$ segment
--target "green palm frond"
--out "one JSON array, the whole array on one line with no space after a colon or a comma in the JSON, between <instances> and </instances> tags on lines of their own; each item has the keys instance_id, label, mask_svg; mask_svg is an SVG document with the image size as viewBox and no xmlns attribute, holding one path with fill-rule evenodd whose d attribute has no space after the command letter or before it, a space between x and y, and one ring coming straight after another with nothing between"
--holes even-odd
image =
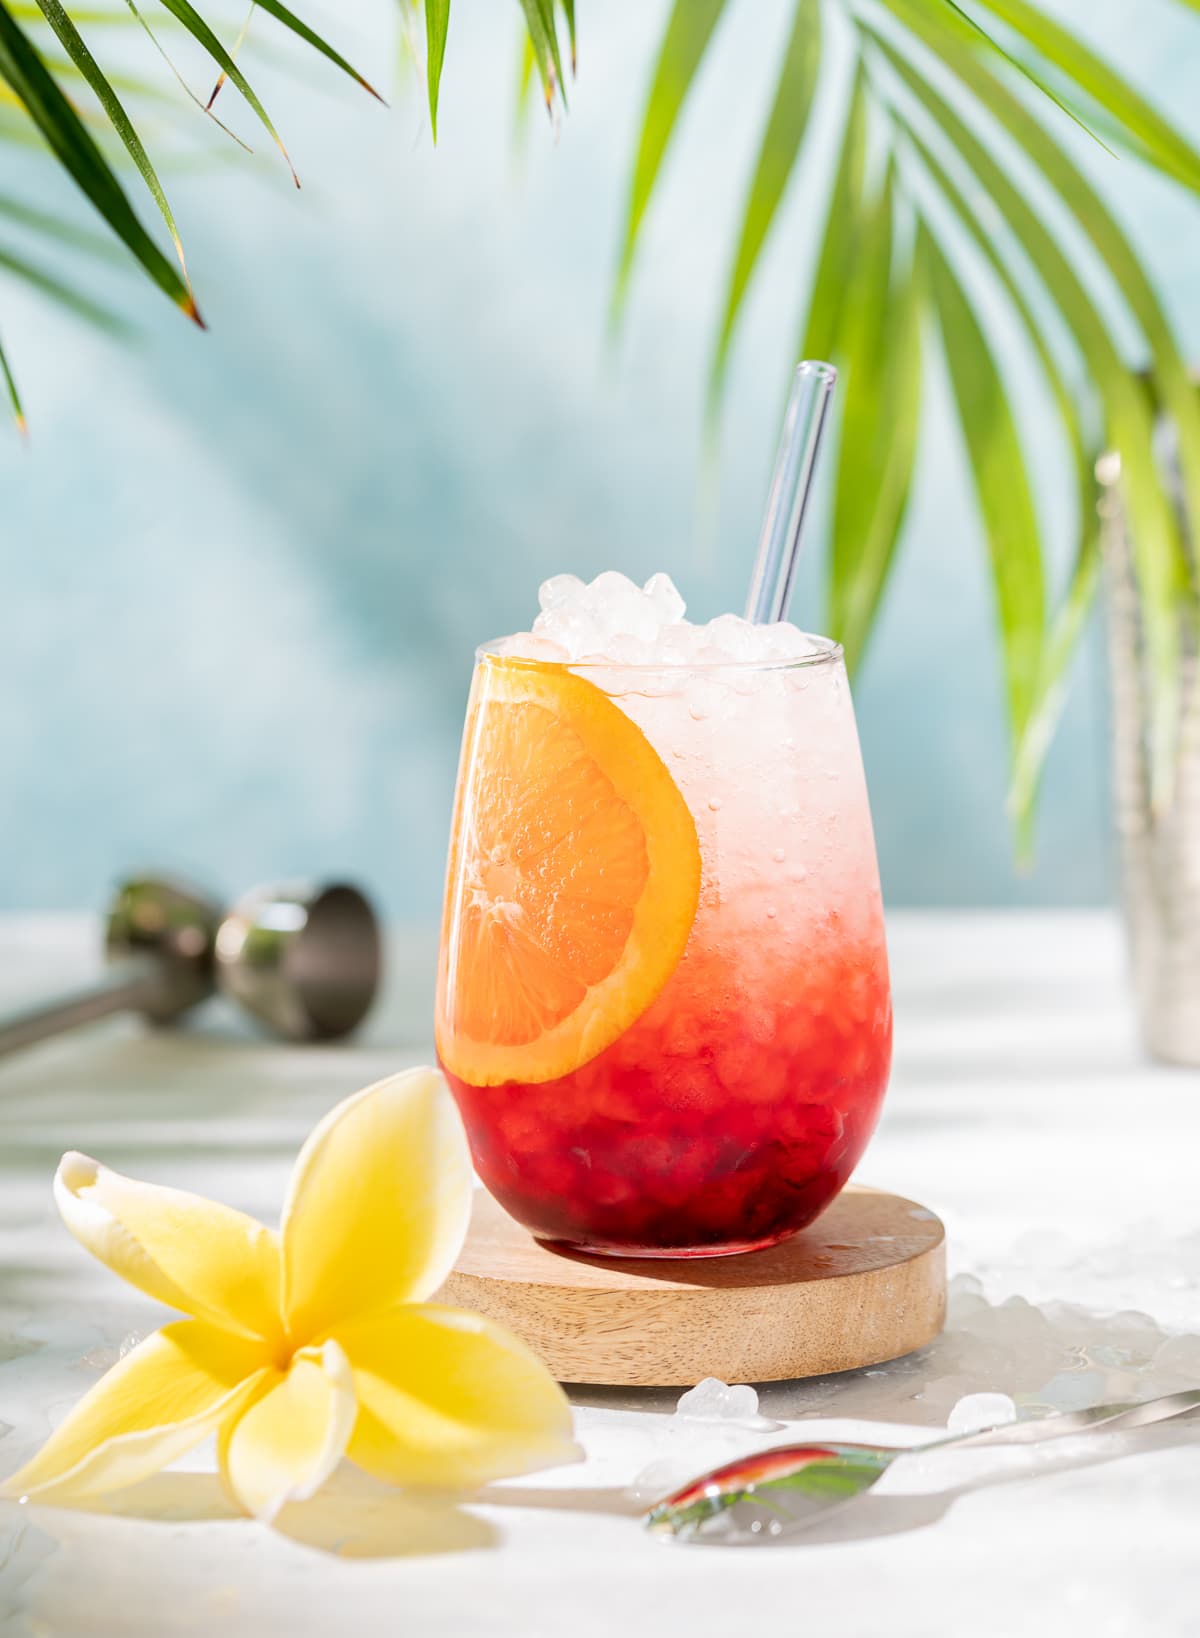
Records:
<instances>
[{"instance_id":1,"label":"green palm frond","mask_svg":"<svg viewBox=\"0 0 1200 1638\"><path fill-rule=\"evenodd\" d=\"M1009 715L1018 742L1026 730L1036 703L1045 631L1043 556L1039 524L1017 424L994 353L960 280L934 239L921 229L920 256L929 266L932 304L941 333L944 355L964 437L990 556L1002 642Z\"/></svg>"},{"instance_id":2,"label":"green palm frond","mask_svg":"<svg viewBox=\"0 0 1200 1638\"><path fill-rule=\"evenodd\" d=\"M833 349L845 372L841 446L859 451L857 461L840 461L835 499L833 539L829 558L827 622L840 632L849 666L857 667L883 596L900 534L915 463L922 393L922 326L926 269L910 235L906 243L898 232L898 185L895 167L887 166L879 193L864 216L845 304L845 321Z\"/></svg>"},{"instance_id":3,"label":"green palm frond","mask_svg":"<svg viewBox=\"0 0 1200 1638\"><path fill-rule=\"evenodd\" d=\"M450 8L450 0L425 0L427 59L427 82L432 134L435 144L437 137L437 111L440 83L444 59Z\"/></svg>"},{"instance_id":4,"label":"green palm frond","mask_svg":"<svg viewBox=\"0 0 1200 1638\"><path fill-rule=\"evenodd\" d=\"M15 378L2 342L0 340L0 377L2 377L16 427L20 433L26 432L26 420L21 399Z\"/></svg>"},{"instance_id":5,"label":"green palm frond","mask_svg":"<svg viewBox=\"0 0 1200 1638\"><path fill-rule=\"evenodd\" d=\"M527 29L542 82L547 108L552 108L556 91L566 108L565 87L554 0L521 0Z\"/></svg>"},{"instance_id":6,"label":"green palm frond","mask_svg":"<svg viewBox=\"0 0 1200 1638\"><path fill-rule=\"evenodd\" d=\"M1200 191L1200 153L1117 72L1078 37L1026 0L983 0L992 14L1009 26L1056 71L1065 77L1087 100L1087 108L1099 111L1105 132L1117 144L1126 147L1175 180L1196 191Z\"/></svg>"},{"instance_id":7,"label":"green palm frond","mask_svg":"<svg viewBox=\"0 0 1200 1638\"><path fill-rule=\"evenodd\" d=\"M729 348L740 307L805 136L821 63L821 23L820 0L799 0L782 62L774 99L760 147L756 168L747 196L740 236L728 284L720 334L712 366L712 390L719 393Z\"/></svg>"},{"instance_id":8,"label":"green palm frond","mask_svg":"<svg viewBox=\"0 0 1200 1638\"><path fill-rule=\"evenodd\" d=\"M185 277L166 257L140 221L114 171L30 39L9 13L5 0L0 0L0 76L23 106L53 154L156 284L190 316L198 320L200 316Z\"/></svg>"},{"instance_id":9,"label":"green palm frond","mask_svg":"<svg viewBox=\"0 0 1200 1638\"><path fill-rule=\"evenodd\" d=\"M1028 0L827 0L797 0L780 71L793 85L784 116L777 100L747 188L741 232L714 343L713 387L719 393L738 324L788 182L815 136L806 115L812 92L801 65L820 56L821 31L839 27L856 60L833 165L825 227L800 328L799 356L830 358L844 374L828 580L828 619L852 666L861 662L896 556L915 455L923 370L921 311L941 337L990 566L1012 749L1011 802L1021 849L1027 852L1038 779L1062 706L1069 663L1096 590L1099 556L1094 464L1104 447L1119 451L1146 630L1153 704L1153 785L1160 801L1171 788L1179 679L1180 618L1194 608L1199 574L1186 542L1200 540L1200 401L1145 264L1069 150L1063 115L1193 193L1200 178L1200 153L1115 66ZM1047 612L1049 571L1029 463L983 311L997 290L1047 385L1069 456L1064 476L1078 514L1076 555L1055 612ZM661 162L725 9L720 0L676 0L653 73L635 158L613 301L624 301L638 238L660 178ZM1151 408L1135 374L1142 359L1123 357L1110 320L1093 299L1056 224L1069 217L1140 330L1157 397L1177 429L1186 515L1177 517L1155 462ZM950 237L971 241L993 280L990 290L950 252ZM1044 210L1011 166L1016 153L1055 209ZM1058 357L1063 333L1071 339L1075 367L1066 372Z\"/></svg>"},{"instance_id":10,"label":"green palm frond","mask_svg":"<svg viewBox=\"0 0 1200 1638\"><path fill-rule=\"evenodd\" d=\"M1121 357L1107 323L1051 229L986 144L893 42L876 33L873 39L911 95L928 111L940 136L973 175L1037 269L1059 317L1076 338L1092 386L1101 400L1106 441L1120 453L1137 558L1136 567L1143 604L1153 703L1153 761L1156 796L1162 801L1169 791L1177 716L1180 612L1192 575L1179 525L1155 466L1151 413L1136 377ZM1026 128L1023 108L996 79L978 82L990 111L1000 110L1027 140L1027 151L1049 161L1041 167L1046 182L1064 184L1057 194L1128 277L1127 242L1109 239L1116 226L1095 196L1060 149L1047 156L1048 139L1035 120ZM1129 279L1143 318L1151 317L1157 335L1159 366L1173 391L1177 376L1186 372L1155 301L1144 302L1150 285L1133 257L1141 277ZM888 0L917 29L924 24L920 0ZM946 53L955 70L975 77L977 59ZM1185 425L1196 413L1196 403L1191 393L1179 406ZM1070 170L1059 175L1059 162Z\"/></svg>"},{"instance_id":11,"label":"green palm frond","mask_svg":"<svg viewBox=\"0 0 1200 1638\"><path fill-rule=\"evenodd\" d=\"M106 43L119 30L140 24L162 50L156 31L133 0L75 5L71 0L0 0L0 147L44 146L112 236L93 233L57 210L11 192L0 197L0 228L7 224L57 256L64 252L109 260L117 247L184 312L199 323L199 312L187 275L181 234L157 169L139 130L146 107L163 94L152 80L102 66L87 36L101 30ZM111 328L119 321L76 280L62 276L35 253L0 239L0 271L38 289L46 297L79 316ZM154 0L167 26L195 40L243 95L257 117L284 148L265 109L211 23L187 0ZM377 98L378 94L358 70L280 0L257 0L257 6L292 36ZM176 260L171 259L142 220L120 171L123 156L156 207ZM24 419L8 356L0 358L0 374L15 416Z\"/></svg>"},{"instance_id":12,"label":"green palm frond","mask_svg":"<svg viewBox=\"0 0 1200 1638\"><path fill-rule=\"evenodd\" d=\"M716 415L732 349L793 178L816 141L833 154L810 288L796 327L799 354L833 359L844 373L827 584L829 622L853 666L862 662L897 556L915 463L931 336L941 341L990 570L1012 749L1011 804L1022 846L1027 848L1037 783L1063 702L1070 661L1098 586L1095 460L1106 447L1119 455L1146 636L1153 709L1153 786L1159 801L1169 792L1175 749L1182 616L1200 619L1200 399L1148 268L1070 149L1080 123L1098 139L1097 164L1113 149L1200 195L1200 151L1119 68L1031 0L794 0L730 252L713 341L708 409ZM50 269L36 247L87 257L112 246L188 314L198 317L184 268L181 235L138 126L153 85L102 66L97 54L121 22L139 21L155 41L161 25L198 44L286 154L281 138L204 0L0 0L0 145L44 145L100 219L94 233L44 201L0 194L0 269L99 321L107 318L86 288ZM653 67L632 161L613 289L614 318L627 298L640 239L695 84L731 7L726 0L673 0ZM1047 389L1067 454L1061 477L1077 514L1074 555L1056 601L1030 464L988 315L996 298ZM577 44L574 0L516 0L523 28L522 97L537 77L549 110L566 107L564 55L575 73ZM450 25L450 0L398 0L410 41L423 3L426 89L434 139ZM300 45L376 96L365 77L281 0L254 3ZM1177 436L1184 496L1178 513L1156 462L1152 402L1137 374L1142 364ZM177 261L143 223L118 170L122 157L151 198ZM836 33L852 59L845 96L820 99ZM1136 327L1144 357L1124 355L1122 318ZM0 372L15 415L21 402L4 352ZM1094 296L1095 275L1107 283L1113 302ZM818 105L840 124L822 132ZM1200 15L1200 0L1179 0L1180 9Z\"/></svg>"},{"instance_id":13,"label":"green palm frond","mask_svg":"<svg viewBox=\"0 0 1200 1638\"><path fill-rule=\"evenodd\" d=\"M106 78L79 31L59 0L39 0L40 10L74 66L95 95L103 111L142 178L164 220L186 281L187 273L182 241L170 206L158 176L110 78Z\"/></svg>"},{"instance_id":14,"label":"green palm frond","mask_svg":"<svg viewBox=\"0 0 1200 1638\"><path fill-rule=\"evenodd\" d=\"M625 231L621 248L613 309L618 313L631 274L637 238L679 115L726 5L726 0L675 0L662 42L647 101L632 176Z\"/></svg>"}]
</instances>

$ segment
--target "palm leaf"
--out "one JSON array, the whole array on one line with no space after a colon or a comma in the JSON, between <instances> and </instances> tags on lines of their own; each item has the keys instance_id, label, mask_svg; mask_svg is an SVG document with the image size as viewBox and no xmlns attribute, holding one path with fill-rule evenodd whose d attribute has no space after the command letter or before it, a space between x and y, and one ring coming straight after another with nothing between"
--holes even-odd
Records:
<instances>
[{"instance_id":1,"label":"palm leaf","mask_svg":"<svg viewBox=\"0 0 1200 1638\"><path fill-rule=\"evenodd\" d=\"M115 334L128 332L128 324L116 314L39 265L0 246L0 268L18 278L78 317L99 328Z\"/></svg>"},{"instance_id":2,"label":"palm leaf","mask_svg":"<svg viewBox=\"0 0 1200 1638\"><path fill-rule=\"evenodd\" d=\"M1041 774L1065 702L1067 670L1094 595L1098 575L1100 534L1094 466L1099 452L1086 441L1077 404L1022 287L998 247L996 235L989 230L934 152L910 126L904 133L960 225L966 229L998 277L1036 355L1053 396L1070 449L1076 477L1078 545L1068 590L1051 628L1028 721L1016 740L1008 804L1017 829L1018 855L1025 862L1031 857L1033 813ZM926 219L926 231L936 236L936 227Z\"/></svg>"},{"instance_id":3,"label":"palm leaf","mask_svg":"<svg viewBox=\"0 0 1200 1638\"><path fill-rule=\"evenodd\" d=\"M869 533L874 499L864 467L872 465L879 428L880 390L887 341L886 320L894 246L894 174L890 165L877 195L861 209L855 254L834 353L843 375L840 459L835 496L830 568L828 619L830 632L846 646L848 666L859 658L849 643L848 610L864 540Z\"/></svg>"},{"instance_id":4,"label":"palm leaf","mask_svg":"<svg viewBox=\"0 0 1200 1638\"><path fill-rule=\"evenodd\" d=\"M516 105L518 124L522 123L528 106L533 85L534 72L536 61L532 41L526 29L522 34Z\"/></svg>"},{"instance_id":5,"label":"palm leaf","mask_svg":"<svg viewBox=\"0 0 1200 1638\"><path fill-rule=\"evenodd\" d=\"M924 76L920 75L886 37L874 32L874 41L917 100L924 105L953 151L972 172L1022 246L1084 354L1105 403L1108 437L1120 452L1138 581L1142 593L1152 698L1152 784L1155 801L1160 804L1169 794L1177 718L1179 637L1178 610L1187 585L1187 564L1176 518L1158 480L1153 451L1153 425L1146 398L1118 355L1104 322L1075 271L1040 216L979 139Z\"/></svg>"},{"instance_id":6,"label":"palm leaf","mask_svg":"<svg viewBox=\"0 0 1200 1638\"><path fill-rule=\"evenodd\" d=\"M991 347L959 280L934 239L922 228L919 232L920 255L929 268L933 306L940 327L944 355L964 436L989 549L1004 659L1009 720L1018 739L1026 729L1034 705L1041 668L1045 618L1040 530L1015 419Z\"/></svg>"},{"instance_id":7,"label":"palm leaf","mask_svg":"<svg viewBox=\"0 0 1200 1638\"><path fill-rule=\"evenodd\" d=\"M425 0L427 86L433 141L437 141L437 114L439 90L445 51L450 5L450 0Z\"/></svg>"},{"instance_id":8,"label":"palm leaf","mask_svg":"<svg viewBox=\"0 0 1200 1638\"><path fill-rule=\"evenodd\" d=\"M231 50L231 55L236 59L240 54L245 43L255 13L257 0L250 0L249 6ZM226 76L223 71L218 73L215 85L203 106L205 112L211 114L216 101L226 82ZM183 82L181 76L167 58L178 81ZM166 53L160 50L161 54L166 58Z\"/></svg>"},{"instance_id":9,"label":"palm leaf","mask_svg":"<svg viewBox=\"0 0 1200 1638\"><path fill-rule=\"evenodd\" d=\"M70 9L71 17L79 27L89 29L115 26L119 29L126 29L129 21L122 11L104 6L89 6L72 3ZM12 16L20 22L40 22L42 18L39 0L8 0L8 8Z\"/></svg>"},{"instance_id":10,"label":"palm leaf","mask_svg":"<svg viewBox=\"0 0 1200 1638\"><path fill-rule=\"evenodd\" d=\"M562 7L567 24L572 75L575 75L577 68L577 44L575 7L574 0L562 0Z\"/></svg>"},{"instance_id":11,"label":"palm leaf","mask_svg":"<svg viewBox=\"0 0 1200 1638\"><path fill-rule=\"evenodd\" d=\"M797 350L799 358L833 359L839 356L841 324L862 215L862 196L866 164L867 122L866 80L860 64L855 75L848 102L840 152L827 211L825 228L805 318L804 334Z\"/></svg>"},{"instance_id":12,"label":"palm leaf","mask_svg":"<svg viewBox=\"0 0 1200 1638\"><path fill-rule=\"evenodd\" d=\"M1111 67L1075 35L1026 0L982 0L989 10L1017 32L1114 120L1114 137L1126 144L1134 142L1145 157L1166 174L1195 191L1200 191L1200 153Z\"/></svg>"},{"instance_id":13,"label":"palm leaf","mask_svg":"<svg viewBox=\"0 0 1200 1638\"><path fill-rule=\"evenodd\" d=\"M292 33L330 62L379 102L384 100L371 83L331 45L278 0L255 0L258 8L274 18ZM444 0L445 10L449 11L449 0Z\"/></svg>"},{"instance_id":14,"label":"palm leaf","mask_svg":"<svg viewBox=\"0 0 1200 1638\"><path fill-rule=\"evenodd\" d=\"M50 27L96 97L138 171L160 212L170 234L184 277L190 290L182 241L167 197L142 142L117 95L59 0L39 0L40 9Z\"/></svg>"},{"instance_id":15,"label":"palm leaf","mask_svg":"<svg viewBox=\"0 0 1200 1638\"><path fill-rule=\"evenodd\" d=\"M831 606L836 608L847 665L853 672L860 664L891 571L907 507L917 450L922 384L921 332L925 279L923 264L909 251L884 287L878 332L880 346L873 356L861 344L876 328L869 322L850 363L839 465L835 534L831 561ZM864 240L863 257L867 262L869 238ZM890 171L885 186L892 187Z\"/></svg>"},{"instance_id":16,"label":"palm leaf","mask_svg":"<svg viewBox=\"0 0 1200 1638\"><path fill-rule=\"evenodd\" d=\"M659 53L645 109L634 168L613 304L615 313L620 311L631 270L638 233L682 106L725 5L725 0L675 0Z\"/></svg>"},{"instance_id":17,"label":"palm leaf","mask_svg":"<svg viewBox=\"0 0 1200 1638\"><path fill-rule=\"evenodd\" d=\"M166 8L207 53L240 92L278 147L288 166L296 186L300 185L286 148L264 107L234 59L206 21L187 0L158 0ZM125 0L134 16L141 16L133 0Z\"/></svg>"},{"instance_id":18,"label":"palm leaf","mask_svg":"<svg viewBox=\"0 0 1200 1638\"><path fill-rule=\"evenodd\" d=\"M234 142L248 153L254 152L245 141L220 120L213 110L214 101L225 81L225 75L220 73L215 88L206 100L195 93L162 44L156 32L138 8L135 0L126 0L126 5L170 71L185 94L208 119Z\"/></svg>"},{"instance_id":19,"label":"palm leaf","mask_svg":"<svg viewBox=\"0 0 1200 1638\"><path fill-rule=\"evenodd\" d=\"M529 36L543 86L547 110L551 109L556 88L562 99L564 108L567 103L553 0L521 0Z\"/></svg>"},{"instance_id":20,"label":"palm leaf","mask_svg":"<svg viewBox=\"0 0 1200 1638\"><path fill-rule=\"evenodd\" d=\"M21 100L37 128L61 164L157 284L187 314L200 323L198 311L186 280L165 256L141 224L114 173L63 92L46 69L34 47L10 15L4 0L0 0L0 76Z\"/></svg>"},{"instance_id":21,"label":"palm leaf","mask_svg":"<svg viewBox=\"0 0 1200 1638\"><path fill-rule=\"evenodd\" d=\"M94 233L54 213L29 204L26 200L0 193L0 217L26 228L36 235L54 240L59 244L109 261L123 261L125 253L117 243L100 233Z\"/></svg>"},{"instance_id":22,"label":"palm leaf","mask_svg":"<svg viewBox=\"0 0 1200 1638\"><path fill-rule=\"evenodd\" d=\"M723 318L712 369L711 387L714 393L719 391L739 310L801 146L807 127L821 59L821 21L820 0L798 0L791 33L785 50L773 105L766 125L743 216L742 229L729 280Z\"/></svg>"},{"instance_id":23,"label":"palm leaf","mask_svg":"<svg viewBox=\"0 0 1200 1638\"><path fill-rule=\"evenodd\" d=\"M1127 302L1143 331L1151 351L1157 392L1177 431L1191 537L1200 540L1200 402L1160 302L1132 245L1103 201L1070 157L1054 143L1020 100L997 81L972 52L951 49L943 60L1026 152L1084 230ZM903 11L905 24L936 50L938 45L925 26L924 12L916 0L887 0L896 12Z\"/></svg>"},{"instance_id":24,"label":"palm leaf","mask_svg":"<svg viewBox=\"0 0 1200 1638\"><path fill-rule=\"evenodd\" d=\"M27 432L27 424L18 387L2 342L0 342L0 375L3 379L16 426L21 433Z\"/></svg>"},{"instance_id":25,"label":"palm leaf","mask_svg":"<svg viewBox=\"0 0 1200 1638\"><path fill-rule=\"evenodd\" d=\"M1100 529L1096 511L1097 495L1093 492L1088 520L1083 524L1078 551L1064 599L1052 624L1045 646L1031 710L1014 747L1008 805L1017 829L1018 857L1025 863L1032 857L1032 832L1036 798L1045 762L1065 704L1067 674L1097 592L1102 561Z\"/></svg>"},{"instance_id":26,"label":"palm leaf","mask_svg":"<svg viewBox=\"0 0 1200 1638\"><path fill-rule=\"evenodd\" d=\"M943 11L937 23L930 17L934 27L946 30L948 19L953 19L961 34L986 47L990 52L1003 59L1075 124L1107 151L1111 152L1084 120L1070 105L1056 94L1052 87L1036 69L1012 54L954 0L941 0Z\"/></svg>"}]
</instances>

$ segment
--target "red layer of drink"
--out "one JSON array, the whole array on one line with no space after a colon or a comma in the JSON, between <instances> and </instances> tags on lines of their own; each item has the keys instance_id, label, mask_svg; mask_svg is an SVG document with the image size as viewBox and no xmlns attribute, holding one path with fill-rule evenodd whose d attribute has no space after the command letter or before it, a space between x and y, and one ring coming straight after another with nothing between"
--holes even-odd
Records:
<instances>
[{"instance_id":1,"label":"red layer of drink","mask_svg":"<svg viewBox=\"0 0 1200 1638\"><path fill-rule=\"evenodd\" d=\"M835 1197L852 1172L875 1126L890 1067L892 1024L887 965L881 922L871 936L851 941L840 934L835 916L806 938L790 939L779 925L772 926L773 960L746 928L739 929L740 951L692 946L658 999L614 1044L570 1075L539 1084L473 1086L447 1075L463 1115L479 1177L506 1209L541 1238L628 1255L711 1255L769 1245L805 1227Z\"/></svg>"}]
</instances>

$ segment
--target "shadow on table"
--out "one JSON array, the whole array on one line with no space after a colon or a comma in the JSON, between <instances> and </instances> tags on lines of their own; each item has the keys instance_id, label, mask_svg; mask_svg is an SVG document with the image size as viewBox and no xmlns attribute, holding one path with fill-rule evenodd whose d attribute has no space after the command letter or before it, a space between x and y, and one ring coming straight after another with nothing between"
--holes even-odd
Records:
<instances>
[{"instance_id":1,"label":"shadow on table","mask_svg":"<svg viewBox=\"0 0 1200 1638\"><path fill-rule=\"evenodd\" d=\"M723 1423L671 1415L680 1391L572 1387L575 1403L645 1414L645 1445L624 1485L502 1484L467 1495L403 1493L345 1463L313 1499L286 1507L274 1527L305 1549L349 1559L395 1559L491 1549L502 1544L506 1514L552 1512L627 1521L631 1551L643 1540L637 1521L648 1503L718 1462L822 1428L832 1420L873 1422L883 1443L891 1443L882 1424L924 1425L933 1439L962 1396L985 1393L1010 1395L1023 1418L1170 1393L1200 1384L1200 1333L1168 1331L1143 1312L1102 1313L1062 1301L987 1300L978 1281L961 1275L952 1282L946 1330L924 1350L888 1364L830 1377L761 1386L761 1411L776 1424ZM1045 1446L918 1454L898 1462L881 1490L860 1497L792 1537L763 1545L812 1545L902 1534L935 1524L962 1496L1200 1443L1200 1416L1132 1433L1094 1433ZM166 1524L203 1523L254 1530L228 1503L215 1474L165 1473L81 1508L90 1514ZM723 1427L738 1444L708 1458L704 1440Z\"/></svg>"},{"instance_id":2,"label":"shadow on table","mask_svg":"<svg viewBox=\"0 0 1200 1638\"><path fill-rule=\"evenodd\" d=\"M487 1521L463 1508L460 1497L406 1493L379 1483L349 1465L343 1465L312 1500L288 1504L273 1523L274 1530L305 1547L346 1559L376 1559L427 1556L490 1548L498 1544L498 1533ZM114 1495L76 1504L74 1509L145 1522L176 1523L220 1522L242 1529L256 1528L228 1502L217 1475L187 1472L158 1474Z\"/></svg>"},{"instance_id":3,"label":"shadow on table","mask_svg":"<svg viewBox=\"0 0 1200 1638\"><path fill-rule=\"evenodd\" d=\"M1175 1425L1119 1436L1089 1435L1068 1440L1051 1452L1042 1447L1035 1454L1024 1447L998 1447L988 1455L1016 1459L1010 1470L977 1475L964 1482L901 1495L870 1494L831 1506L829 1515L777 1538L764 1534L752 1543L726 1541L714 1533L700 1545L796 1548L866 1540L909 1533L936 1524L960 1498L986 1490L1115 1463L1126 1458L1175 1448L1200 1446L1200 1420L1200 1415ZM486 1491L476 1499L491 1505L594 1512L640 1519L647 1509L646 1503L634 1501L626 1488L585 1491L519 1489ZM940 1459L944 1466L953 1457L948 1453ZM913 1461L929 1461L915 1454Z\"/></svg>"}]
</instances>

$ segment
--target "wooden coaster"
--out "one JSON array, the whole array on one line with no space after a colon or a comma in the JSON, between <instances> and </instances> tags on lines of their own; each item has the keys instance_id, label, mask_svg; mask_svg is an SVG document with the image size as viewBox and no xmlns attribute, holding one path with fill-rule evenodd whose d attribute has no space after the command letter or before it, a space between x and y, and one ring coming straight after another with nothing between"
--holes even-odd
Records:
<instances>
[{"instance_id":1,"label":"wooden coaster","mask_svg":"<svg viewBox=\"0 0 1200 1638\"><path fill-rule=\"evenodd\" d=\"M946 1294L944 1232L941 1222L924 1207L888 1193L851 1186L807 1230L772 1249L721 1258L669 1260L595 1258L547 1249L511 1219L485 1191L477 1191L470 1231L458 1263L439 1294L439 1300L477 1311L510 1328L539 1353L559 1381L640 1386L692 1385L708 1375L730 1382L764 1382L837 1372L891 1360L928 1343L943 1327Z\"/></svg>"}]
</instances>

